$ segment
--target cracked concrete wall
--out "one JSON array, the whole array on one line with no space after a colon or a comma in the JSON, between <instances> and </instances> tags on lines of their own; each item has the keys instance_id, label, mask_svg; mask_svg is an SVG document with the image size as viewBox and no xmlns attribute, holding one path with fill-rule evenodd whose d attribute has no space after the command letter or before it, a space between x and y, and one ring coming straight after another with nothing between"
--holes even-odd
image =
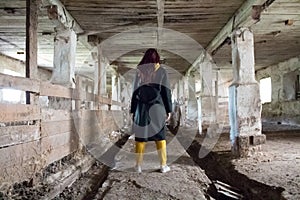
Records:
<instances>
[{"instance_id":1,"label":"cracked concrete wall","mask_svg":"<svg viewBox=\"0 0 300 200\"><path fill-rule=\"evenodd\" d=\"M295 93L296 81L297 75L300 75L300 56L299 56L271 66L267 68L260 70L256 72L256 79L259 80L263 78L271 77L272 91L272 99L270 103L263 104L262 111L262 117L263 121L287 123L296 124L300 124L300 101L295 99Z\"/></svg>"}]
</instances>

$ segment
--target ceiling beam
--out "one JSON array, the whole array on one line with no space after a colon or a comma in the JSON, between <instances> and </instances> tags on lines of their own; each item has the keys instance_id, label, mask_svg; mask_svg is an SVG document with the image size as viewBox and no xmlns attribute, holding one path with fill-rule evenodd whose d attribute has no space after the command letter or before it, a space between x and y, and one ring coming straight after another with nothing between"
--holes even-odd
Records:
<instances>
[{"instance_id":1,"label":"ceiling beam","mask_svg":"<svg viewBox=\"0 0 300 200\"><path fill-rule=\"evenodd\" d=\"M76 34L82 33L83 31L79 24L77 22L72 16L66 9L64 5L58 0L42 0L43 7L44 6L48 8L48 15L49 19L54 20L55 20L63 25L67 28L73 29L74 30Z\"/></svg>"},{"instance_id":2,"label":"ceiling beam","mask_svg":"<svg viewBox=\"0 0 300 200\"><path fill-rule=\"evenodd\" d=\"M228 42L230 42L230 37L233 30L239 27L250 27L254 24L260 21L260 16L261 12L271 5L275 0L246 0L239 9L235 12L231 18L226 24L218 33L214 38L208 45L206 48L206 52L204 54L204 52L200 55L198 57L195 61L187 71L187 74L196 67L198 63L200 63L206 58L210 57L210 55L214 55L218 49Z\"/></svg>"},{"instance_id":3,"label":"ceiling beam","mask_svg":"<svg viewBox=\"0 0 300 200\"><path fill-rule=\"evenodd\" d=\"M164 23L164 8L165 0L157 0L157 24L158 28L157 33L157 49L160 45L160 38L162 38L162 36L163 32L162 34L163 28L162 30Z\"/></svg>"},{"instance_id":4,"label":"ceiling beam","mask_svg":"<svg viewBox=\"0 0 300 200\"><path fill-rule=\"evenodd\" d=\"M264 10L275 1L273 0L246 0L244 4L237 10L231 18L226 24L219 32L216 36L208 45L206 49L206 50L209 54L214 55L219 48L228 41L228 37L230 40L230 36L233 30L239 27L250 27L254 24L260 21L260 13Z\"/></svg>"},{"instance_id":5,"label":"ceiling beam","mask_svg":"<svg viewBox=\"0 0 300 200\"><path fill-rule=\"evenodd\" d=\"M84 31L73 17L67 10L63 4L58 0L42 0L42 5L47 8L48 12L48 16L51 21L56 25L62 25L67 28L74 30L77 35L84 33ZM93 48L87 41L87 37L81 37L77 39L86 47L86 48L90 50Z\"/></svg>"}]
</instances>

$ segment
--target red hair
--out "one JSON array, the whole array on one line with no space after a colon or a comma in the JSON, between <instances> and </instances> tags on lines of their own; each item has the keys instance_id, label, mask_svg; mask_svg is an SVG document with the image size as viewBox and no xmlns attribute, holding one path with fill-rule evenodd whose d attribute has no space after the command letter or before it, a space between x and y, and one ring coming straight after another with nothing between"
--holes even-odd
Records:
<instances>
[{"instance_id":1,"label":"red hair","mask_svg":"<svg viewBox=\"0 0 300 200\"><path fill-rule=\"evenodd\" d=\"M160 57L156 49L152 48L149 48L145 53L142 59L139 64L139 65L150 64L150 63L155 64L160 63Z\"/></svg>"},{"instance_id":2,"label":"red hair","mask_svg":"<svg viewBox=\"0 0 300 200\"><path fill-rule=\"evenodd\" d=\"M147 84L153 82L155 75L156 75L155 70L155 65L158 63L160 63L160 57L158 53L155 48L149 48L145 53L137 68L140 79L142 83Z\"/></svg>"}]
</instances>

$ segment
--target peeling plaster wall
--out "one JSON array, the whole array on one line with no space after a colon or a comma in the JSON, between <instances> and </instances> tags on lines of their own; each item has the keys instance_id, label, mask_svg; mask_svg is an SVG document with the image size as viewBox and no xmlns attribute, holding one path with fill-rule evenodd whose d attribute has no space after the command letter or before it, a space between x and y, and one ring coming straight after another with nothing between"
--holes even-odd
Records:
<instances>
[{"instance_id":1,"label":"peeling plaster wall","mask_svg":"<svg viewBox=\"0 0 300 200\"><path fill-rule=\"evenodd\" d=\"M286 123L296 124L300 124L300 100L295 100L295 81L296 77L300 74L300 56L299 56L277 64L268 67L268 68L260 70L256 72L256 79L259 80L263 78L271 77L272 91L272 102L263 104L262 113L262 117L263 121L268 121Z\"/></svg>"}]
</instances>

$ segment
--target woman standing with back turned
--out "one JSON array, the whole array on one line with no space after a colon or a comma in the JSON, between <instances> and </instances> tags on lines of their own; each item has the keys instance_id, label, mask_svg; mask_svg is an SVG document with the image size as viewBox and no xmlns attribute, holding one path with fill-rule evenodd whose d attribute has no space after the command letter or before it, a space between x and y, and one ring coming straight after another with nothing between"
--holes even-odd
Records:
<instances>
[{"instance_id":1,"label":"woman standing with back turned","mask_svg":"<svg viewBox=\"0 0 300 200\"><path fill-rule=\"evenodd\" d=\"M142 59L137 67L137 71L134 84L134 89L131 101L131 112L133 116L133 133L135 134L136 148L136 171L140 173L142 172L141 166L145 149L146 142L151 141L155 141L161 165L160 171L164 173L170 170L169 166L167 166L167 159L165 133L166 131L165 123L170 119L172 110L171 93L167 73L165 69L160 66L160 57L156 50L150 47L145 53Z\"/></svg>"}]
</instances>

